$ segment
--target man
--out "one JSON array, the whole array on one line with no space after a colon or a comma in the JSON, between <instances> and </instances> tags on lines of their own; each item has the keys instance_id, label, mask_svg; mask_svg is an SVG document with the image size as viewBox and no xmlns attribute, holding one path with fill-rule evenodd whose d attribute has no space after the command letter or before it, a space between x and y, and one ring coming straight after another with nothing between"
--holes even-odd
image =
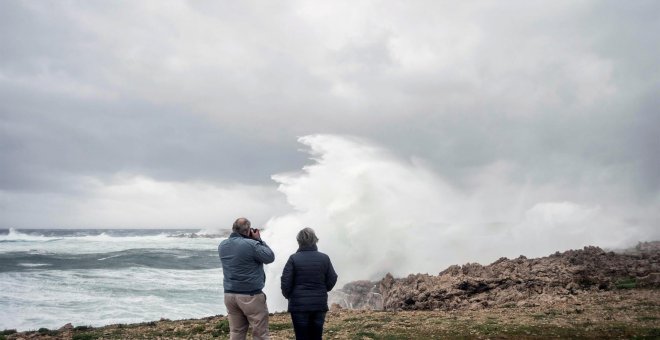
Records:
<instances>
[{"instance_id":1,"label":"man","mask_svg":"<svg viewBox=\"0 0 660 340\"><path fill-rule=\"evenodd\" d=\"M262 265L274 262L274 253L266 243L261 240L260 231L256 229L251 229L251 222L245 218L241 217L234 222L231 235L220 243L218 250L223 269L224 300L227 311L230 330L230 339L246 339L248 326L252 326L253 339L269 339L268 326L268 312L265 295L262 291L265 283L265 273Z\"/></svg>"}]
</instances>

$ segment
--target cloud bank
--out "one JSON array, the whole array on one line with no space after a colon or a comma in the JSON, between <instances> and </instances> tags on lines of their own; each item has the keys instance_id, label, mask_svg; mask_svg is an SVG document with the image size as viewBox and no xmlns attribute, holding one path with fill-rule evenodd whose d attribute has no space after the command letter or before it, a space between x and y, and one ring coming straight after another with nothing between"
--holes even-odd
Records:
<instances>
[{"instance_id":1,"label":"cloud bank","mask_svg":"<svg viewBox=\"0 0 660 340\"><path fill-rule=\"evenodd\" d=\"M598 219L603 233L593 233L593 242L610 242L600 234L611 233L625 241L647 235L648 228L658 225L655 207L660 206L660 118L658 101L660 6L657 2L575 1L446 2L336 1L325 4L294 1L271 3L200 1L32 2L0 1L0 228L101 227L228 227L237 215L246 215L259 225L273 216L286 216L291 207L313 212L318 208L303 205L331 203L332 211L340 211L353 202L374 200L377 208L388 212L401 203L375 200L391 195L433 202L409 209L429 224L449 226L486 239L505 234L513 249L523 245L522 239L542 240L546 233L588 235ZM334 166L337 173L358 163L392 173L390 180L373 180L378 186L339 175L330 190L285 183L302 180L280 174L273 183L270 175L300 169L308 162L296 143L299 136L327 136L302 139L324 160L340 151L350 157ZM278 186L306 190L308 194L276 190ZM320 194L319 201L304 197L312 192ZM411 188L394 186L395 182L410 183Z\"/></svg>"}]
</instances>

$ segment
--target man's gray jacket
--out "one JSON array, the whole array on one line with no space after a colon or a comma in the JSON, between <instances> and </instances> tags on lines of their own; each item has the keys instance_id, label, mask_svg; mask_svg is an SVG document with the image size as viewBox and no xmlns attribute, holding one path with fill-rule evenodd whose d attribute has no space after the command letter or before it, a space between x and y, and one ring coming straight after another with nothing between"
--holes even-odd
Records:
<instances>
[{"instance_id":1,"label":"man's gray jacket","mask_svg":"<svg viewBox=\"0 0 660 340\"><path fill-rule=\"evenodd\" d=\"M250 294L255 294L261 291L265 284L265 274L262 265L274 262L274 253L266 243L242 236L234 231L227 239L222 241L218 247L219 256L222 263L223 273L223 283L225 293Z\"/></svg>"}]
</instances>

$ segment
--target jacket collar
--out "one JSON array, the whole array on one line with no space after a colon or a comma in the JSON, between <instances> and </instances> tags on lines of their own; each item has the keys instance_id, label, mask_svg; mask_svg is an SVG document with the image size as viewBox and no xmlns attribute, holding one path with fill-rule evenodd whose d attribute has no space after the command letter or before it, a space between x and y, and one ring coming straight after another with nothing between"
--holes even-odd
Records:
<instances>
[{"instance_id":1,"label":"jacket collar","mask_svg":"<svg viewBox=\"0 0 660 340\"><path fill-rule=\"evenodd\" d=\"M240 234L236 232L232 232L229 236L229 238L232 238L241 237L245 238L245 236Z\"/></svg>"},{"instance_id":2,"label":"jacket collar","mask_svg":"<svg viewBox=\"0 0 660 340\"><path fill-rule=\"evenodd\" d=\"M312 246L299 247L299 250L298 248L297 252L308 251L317 251L318 249L316 245L310 245Z\"/></svg>"}]
</instances>

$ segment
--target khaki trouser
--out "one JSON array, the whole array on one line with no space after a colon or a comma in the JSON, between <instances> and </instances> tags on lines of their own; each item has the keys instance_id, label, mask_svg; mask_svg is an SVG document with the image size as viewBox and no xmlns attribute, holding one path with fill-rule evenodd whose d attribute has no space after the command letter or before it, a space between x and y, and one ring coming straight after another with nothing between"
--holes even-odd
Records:
<instances>
[{"instance_id":1,"label":"khaki trouser","mask_svg":"<svg viewBox=\"0 0 660 340\"><path fill-rule=\"evenodd\" d=\"M252 326L252 334L254 340L269 340L268 321L269 314L266 303L266 295L262 293L254 295L245 295L241 294L225 293L224 300L227 311L230 330L230 340L245 340L247 334L248 326Z\"/></svg>"}]
</instances>

